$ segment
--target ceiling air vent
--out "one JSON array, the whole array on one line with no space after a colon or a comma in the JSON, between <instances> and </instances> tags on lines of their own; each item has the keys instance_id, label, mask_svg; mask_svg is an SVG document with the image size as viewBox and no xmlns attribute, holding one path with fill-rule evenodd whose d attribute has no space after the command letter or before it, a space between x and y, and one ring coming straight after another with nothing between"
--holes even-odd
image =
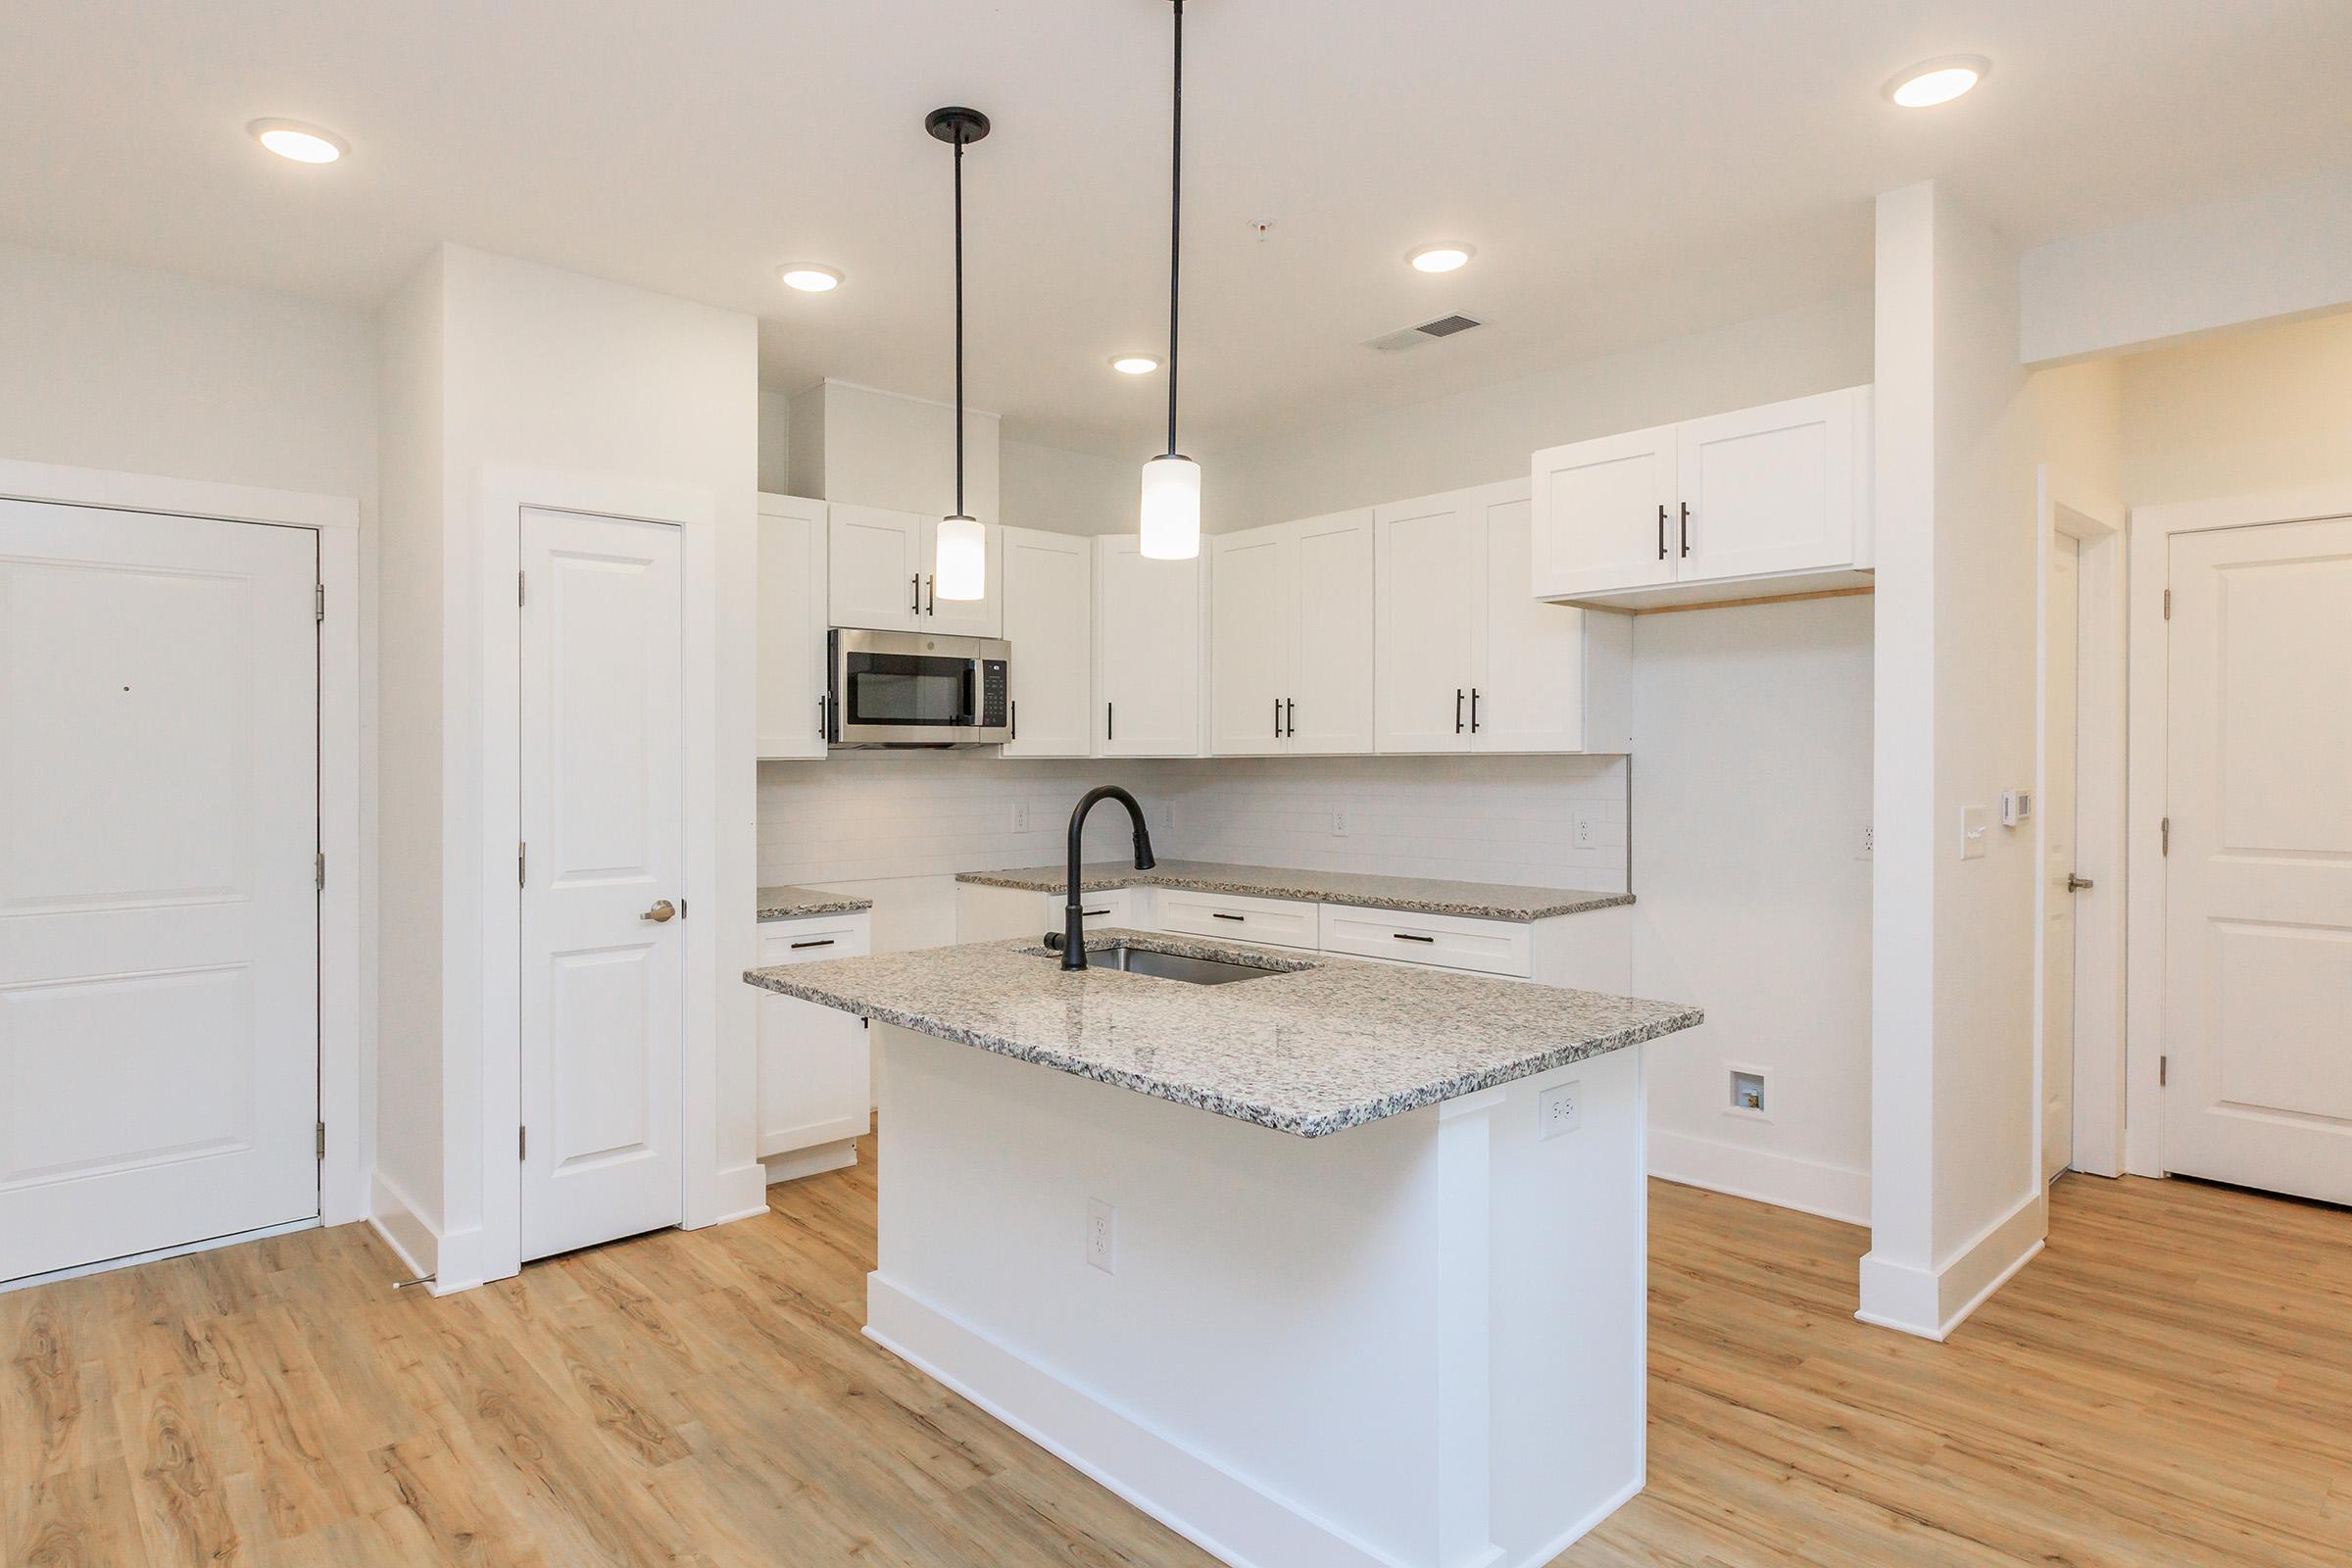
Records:
<instances>
[{"instance_id":1,"label":"ceiling air vent","mask_svg":"<svg viewBox=\"0 0 2352 1568\"><path fill-rule=\"evenodd\" d=\"M1384 352L1397 352L1472 329L1483 324L1477 320L1457 314L1448 316L1367 340L1364 346Z\"/></svg>"}]
</instances>

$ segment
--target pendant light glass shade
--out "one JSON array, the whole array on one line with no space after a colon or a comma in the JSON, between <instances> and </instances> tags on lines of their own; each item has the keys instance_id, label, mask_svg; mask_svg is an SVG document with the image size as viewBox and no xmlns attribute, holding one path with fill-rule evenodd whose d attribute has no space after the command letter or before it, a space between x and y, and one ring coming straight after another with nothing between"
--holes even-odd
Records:
<instances>
[{"instance_id":1,"label":"pendant light glass shade","mask_svg":"<svg viewBox=\"0 0 2352 1568\"><path fill-rule=\"evenodd\" d=\"M1201 475L1200 466L1188 457L1168 453L1151 460L1142 468L1140 552L1145 558L1176 561L1196 559L1200 555Z\"/></svg>"},{"instance_id":2,"label":"pendant light glass shade","mask_svg":"<svg viewBox=\"0 0 2352 1568\"><path fill-rule=\"evenodd\" d=\"M986 538L984 525L969 516L956 515L943 518L937 526L934 594L940 600L978 601L986 595Z\"/></svg>"}]
</instances>

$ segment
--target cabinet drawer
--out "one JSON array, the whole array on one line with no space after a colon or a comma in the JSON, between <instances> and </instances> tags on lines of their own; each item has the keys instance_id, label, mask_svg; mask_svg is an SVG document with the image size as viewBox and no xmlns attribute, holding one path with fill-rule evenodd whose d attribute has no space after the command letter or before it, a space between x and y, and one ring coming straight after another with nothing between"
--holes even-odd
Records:
<instances>
[{"instance_id":1,"label":"cabinet drawer","mask_svg":"<svg viewBox=\"0 0 2352 1568\"><path fill-rule=\"evenodd\" d=\"M764 922L760 925L760 966L764 967L868 955L870 944L870 918L862 914L849 917L821 916Z\"/></svg>"},{"instance_id":2,"label":"cabinet drawer","mask_svg":"<svg viewBox=\"0 0 2352 1568\"><path fill-rule=\"evenodd\" d=\"M1313 950L1318 942L1317 905L1304 903L1195 892L1161 887L1152 890L1156 929L1167 932L1191 934Z\"/></svg>"},{"instance_id":3,"label":"cabinet drawer","mask_svg":"<svg viewBox=\"0 0 2352 1568\"><path fill-rule=\"evenodd\" d=\"M1532 974L1532 926L1524 923L1331 905L1321 906L1320 947L1327 952L1525 978Z\"/></svg>"},{"instance_id":4,"label":"cabinet drawer","mask_svg":"<svg viewBox=\"0 0 2352 1568\"><path fill-rule=\"evenodd\" d=\"M1139 911L1138 900L1149 898L1149 889L1120 888L1081 895L1081 908L1084 927L1089 931L1106 927L1138 928L1146 923ZM1039 930L1061 931L1065 912L1065 894L1054 893L1038 896L1044 921Z\"/></svg>"}]
</instances>

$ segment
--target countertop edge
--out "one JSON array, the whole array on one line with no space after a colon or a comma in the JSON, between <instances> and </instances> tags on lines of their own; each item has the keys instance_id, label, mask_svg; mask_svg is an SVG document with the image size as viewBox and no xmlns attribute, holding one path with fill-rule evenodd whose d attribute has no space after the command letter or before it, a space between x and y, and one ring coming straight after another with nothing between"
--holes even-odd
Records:
<instances>
[{"instance_id":1,"label":"countertop edge","mask_svg":"<svg viewBox=\"0 0 2352 1568\"><path fill-rule=\"evenodd\" d=\"M1352 907L1374 908L1528 924L1544 919L1636 904L1634 893L1589 893L1567 901L1516 907L1398 895L1357 895L1273 883L1251 883L1140 870L1121 873L1082 872L1080 892L1103 892L1134 887L1160 887L1240 897L1284 899ZM956 882L1049 894L1059 890L1059 883L1042 887L1037 879L999 871L956 872Z\"/></svg>"}]
</instances>

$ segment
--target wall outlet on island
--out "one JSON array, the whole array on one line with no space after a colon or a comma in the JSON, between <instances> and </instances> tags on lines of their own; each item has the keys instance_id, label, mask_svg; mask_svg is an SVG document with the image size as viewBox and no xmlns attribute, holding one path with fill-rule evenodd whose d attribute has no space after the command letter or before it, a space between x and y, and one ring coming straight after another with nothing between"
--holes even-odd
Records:
<instances>
[{"instance_id":1,"label":"wall outlet on island","mask_svg":"<svg viewBox=\"0 0 2352 1568\"><path fill-rule=\"evenodd\" d=\"M1336 808L1331 812L1330 829L1332 836L1345 837L1349 834L1348 813L1343 808Z\"/></svg>"},{"instance_id":2,"label":"wall outlet on island","mask_svg":"<svg viewBox=\"0 0 2352 1568\"><path fill-rule=\"evenodd\" d=\"M1098 1199L1089 1199L1087 1208L1084 1251L1086 1263L1107 1274L1115 1273L1116 1251L1116 1208Z\"/></svg>"},{"instance_id":3,"label":"wall outlet on island","mask_svg":"<svg viewBox=\"0 0 2352 1568\"><path fill-rule=\"evenodd\" d=\"M1539 1122L1541 1139L1547 1140L1577 1130L1581 1123L1581 1082L1571 1081L1542 1091L1539 1097Z\"/></svg>"}]
</instances>

